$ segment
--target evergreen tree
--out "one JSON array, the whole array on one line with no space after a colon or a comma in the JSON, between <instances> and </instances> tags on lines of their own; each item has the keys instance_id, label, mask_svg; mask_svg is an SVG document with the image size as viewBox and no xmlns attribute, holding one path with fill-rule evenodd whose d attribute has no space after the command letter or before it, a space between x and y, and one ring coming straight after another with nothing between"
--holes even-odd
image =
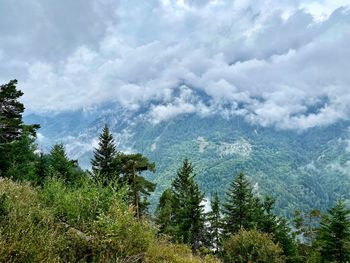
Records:
<instances>
[{"instance_id":1,"label":"evergreen tree","mask_svg":"<svg viewBox=\"0 0 350 263\"><path fill-rule=\"evenodd\" d=\"M298 210L294 212L293 225L295 229L294 233L298 236L301 241L298 247L299 255L302 262L317 262L319 255L318 242L315 242L317 237L318 228L321 215L319 210L314 209L307 213L303 213Z\"/></svg>"},{"instance_id":2,"label":"evergreen tree","mask_svg":"<svg viewBox=\"0 0 350 263\"><path fill-rule=\"evenodd\" d=\"M22 127L22 114L24 111L24 105L18 100L24 93L16 89L17 80L12 80L7 84L1 85L0 88L0 143L9 143L19 138L21 133Z\"/></svg>"},{"instance_id":3,"label":"evergreen tree","mask_svg":"<svg viewBox=\"0 0 350 263\"><path fill-rule=\"evenodd\" d=\"M155 214L156 216L156 223L159 227L159 233L166 234L172 236L174 233L174 227L173 229L174 221L174 211L173 207L174 205L173 194L172 190L168 187L162 194L159 200L159 204L157 206Z\"/></svg>"},{"instance_id":4,"label":"evergreen tree","mask_svg":"<svg viewBox=\"0 0 350 263\"><path fill-rule=\"evenodd\" d=\"M93 174L96 179L102 181L105 186L112 182L115 182L118 177L118 173L117 168L115 164L115 158L118 153L114 141L113 136L110 132L107 124L103 129L103 130L99 137L99 142L98 146L94 151L94 156L91 162Z\"/></svg>"},{"instance_id":5,"label":"evergreen tree","mask_svg":"<svg viewBox=\"0 0 350 263\"><path fill-rule=\"evenodd\" d=\"M295 236L292 232L289 222L286 219L282 218L277 218L275 222L275 226L273 232L271 232L272 238L274 242L279 244L283 251L283 253L286 259L286 262L298 262L299 258L298 249L297 244L295 240Z\"/></svg>"},{"instance_id":6,"label":"evergreen tree","mask_svg":"<svg viewBox=\"0 0 350 263\"><path fill-rule=\"evenodd\" d=\"M224 205L224 211L223 209L225 224L224 231L226 235L236 234L242 227L247 230L252 228L257 225L257 209L259 209L259 206L257 206L257 199L253 196L252 188L249 182L243 173L239 173L233 182L232 182L228 191L226 194L226 201Z\"/></svg>"},{"instance_id":7,"label":"evergreen tree","mask_svg":"<svg viewBox=\"0 0 350 263\"><path fill-rule=\"evenodd\" d=\"M154 192L156 185L153 183L145 179L141 174L141 173L146 171L155 172L155 164L150 162L146 157L141 154L119 154L116 159L119 169L121 176L121 182L127 185L129 189L129 204L133 205L135 212L135 216L139 219L146 213L149 203L147 199L151 192Z\"/></svg>"},{"instance_id":8,"label":"evergreen tree","mask_svg":"<svg viewBox=\"0 0 350 263\"><path fill-rule=\"evenodd\" d=\"M213 251L216 253L220 252L220 249L222 244L221 239L222 233L222 225L223 227L222 221L219 197L217 192L215 192L215 193L211 200L211 209L212 209L208 214L207 218L209 223L209 235Z\"/></svg>"},{"instance_id":9,"label":"evergreen tree","mask_svg":"<svg viewBox=\"0 0 350 263\"><path fill-rule=\"evenodd\" d=\"M63 179L66 183L71 183L78 179L79 172L79 168L76 160L69 160L69 159L65 151L63 144L57 144L52 147L52 148L49 155L49 163L50 169L52 174L57 176Z\"/></svg>"},{"instance_id":10,"label":"evergreen tree","mask_svg":"<svg viewBox=\"0 0 350 263\"><path fill-rule=\"evenodd\" d=\"M283 218L276 216L273 211L275 200L267 195L262 202L257 203L257 218L257 227L260 231L271 235L271 237L274 242L279 244L282 249L287 262L296 262L298 256L297 249L297 245L295 241L295 237L292 233L291 229L287 220Z\"/></svg>"},{"instance_id":11,"label":"evergreen tree","mask_svg":"<svg viewBox=\"0 0 350 263\"><path fill-rule=\"evenodd\" d=\"M204 200L204 194L199 189L198 184L194 181L193 166L186 158L183 163L182 167L177 172L177 176L172 184L174 207L175 238L178 242L182 242L190 245L193 251L197 250L205 240L206 235L205 228L204 206L202 203Z\"/></svg>"},{"instance_id":12,"label":"evergreen tree","mask_svg":"<svg viewBox=\"0 0 350 263\"><path fill-rule=\"evenodd\" d=\"M350 210L346 208L343 201L339 200L333 208L321 219L319 232L318 233L318 239L320 243L321 249L321 256L324 262L340 262L338 263L348 262L350 259L350 222L349 220Z\"/></svg>"},{"instance_id":13,"label":"evergreen tree","mask_svg":"<svg viewBox=\"0 0 350 263\"><path fill-rule=\"evenodd\" d=\"M24 125L22 121L22 115L24 110L24 106L18 99L24 94L19 90L17 90L17 80L12 80L8 83L0 86L0 176L5 176L15 178L22 178L27 175L25 173L20 175L20 172L25 172L32 163L28 164L23 160L33 157L34 153L29 151L35 148L33 144L36 136L36 130L41 126L37 125ZM20 145L25 147L21 149ZM16 165L20 165L22 167L17 167ZM21 155L23 152L24 156Z\"/></svg>"},{"instance_id":14,"label":"evergreen tree","mask_svg":"<svg viewBox=\"0 0 350 263\"><path fill-rule=\"evenodd\" d=\"M32 182L36 182L37 180L35 165L37 159L37 155L35 154L36 146L34 142L35 138L31 136L27 130L27 126L23 126L24 131L22 133L19 138L8 145L7 150L8 150L6 156L8 163L6 174L6 176L11 178L15 180L27 180Z\"/></svg>"}]
</instances>

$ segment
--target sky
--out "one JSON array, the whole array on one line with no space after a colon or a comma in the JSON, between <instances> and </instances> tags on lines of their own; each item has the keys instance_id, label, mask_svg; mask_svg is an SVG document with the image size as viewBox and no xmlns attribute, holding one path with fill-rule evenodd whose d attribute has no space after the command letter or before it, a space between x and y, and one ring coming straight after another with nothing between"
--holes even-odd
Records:
<instances>
[{"instance_id":1,"label":"sky","mask_svg":"<svg viewBox=\"0 0 350 263\"><path fill-rule=\"evenodd\" d=\"M209 114L218 113L227 117L239 115L247 121L258 125L280 129L304 130L312 127L332 124L340 120L349 120L350 114L350 0L149 0L145 1L135 0L0 0L0 83L5 83L12 79L18 79L20 88L24 93L23 101L28 111L40 113L70 111L94 106L108 102L114 102L135 111L143 104L149 105L149 119L156 124L186 113L197 113L204 116ZM200 93L207 96L205 101Z\"/></svg>"}]
</instances>

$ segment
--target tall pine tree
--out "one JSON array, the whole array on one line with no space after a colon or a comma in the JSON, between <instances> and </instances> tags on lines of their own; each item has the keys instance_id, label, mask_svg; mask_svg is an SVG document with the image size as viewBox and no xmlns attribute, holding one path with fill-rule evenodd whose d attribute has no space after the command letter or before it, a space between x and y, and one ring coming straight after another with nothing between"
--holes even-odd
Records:
<instances>
[{"instance_id":1,"label":"tall pine tree","mask_svg":"<svg viewBox=\"0 0 350 263\"><path fill-rule=\"evenodd\" d=\"M177 176L173 182L172 186L174 201L174 217L175 237L178 242L182 242L190 245L193 251L197 251L205 240L206 234L205 224L204 207L203 203L204 199L204 195L200 190L194 179L193 167L191 163L186 159L178 170L177 172Z\"/></svg>"},{"instance_id":2,"label":"tall pine tree","mask_svg":"<svg viewBox=\"0 0 350 263\"><path fill-rule=\"evenodd\" d=\"M17 90L17 80L12 80L8 83L0 86L0 176L8 176L17 179L26 175L20 173L30 172L28 167L32 165L32 160L28 163L24 163L25 158L26 160L33 159L35 145L34 144L34 140L36 136L36 130L41 126L37 125L24 125L22 121L22 115L24 111L24 105L19 100L23 93L19 90ZM20 149L25 143L26 149Z\"/></svg>"},{"instance_id":3,"label":"tall pine tree","mask_svg":"<svg viewBox=\"0 0 350 263\"><path fill-rule=\"evenodd\" d=\"M50 173L55 176L57 176L62 179L67 183L71 183L75 182L78 178L78 176L81 176L77 161L75 160L70 160L67 155L64 148L63 144L57 144L53 146L51 150L48 158L49 166Z\"/></svg>"},{"instance_id":4,"label":"tall pine tree","mask_svg":"<svg viewBox=\"0 0 350 263\"><path fill-rule=\"evenodd\" d=\"M94 156L91 162L92 167L93 175L95 179L101 181L104 185L108 185L109 183L114 182L118 179L118 170L116 166L115 158L118 153L115 145L113 135L111 134L107 125L105 125L102 132L99 137L99 142L98 146L94 151Z\"/></svg>"},{"instance_id":5,"label":"tall pine tree","mask_svg":"<svg viewBox=\"0 0 350 263\"><path fill-rule=\"evenodd\" d=\"M223 228L222 220L220 204L220 200L217 192L216 191L211 200L211 208L212 210L208 213L207 217L209 224L209 234L211 246L213 250L215 253L219 253L221 248L222 242L222 226Z\"/></svg>"},{"instance_id":6,"label":"tall pine tree","mask_svg":"<svg viewBox=\"0 0 350 263\"><path fill-rule=\"evenodd\" d=\"M340 200L336 204L322 219L320 224L320 228L318 234L318 241L320 242L321 250L321 255L322 259L326 262L338 262L340 263L349 262L350 258L350 222L349 220L350 210L346 208L344 202Z\"/></svg>"},{"instance_id":7,"label":"tall pine tree","mask_svg":"<svg viewBox=\"0 0 350 263\"><path fill-rule=\"evenodd\" d=\"M174 208L173 210L174 202L173 193L171 189L167 188L162 194L159 200L159 204L157 206L155 214L156 216L156 223L159 227L159 231L160 233L172 236L174 233Z\"/></svg>"},{"instance_id":8,"label":"tall pine tree","mask_svg":"<svg viewBox=\"0 0 350 263\"><path fill-rule=\"evenodd\" d=\"M0 88L0 143L9 143L19 138L22 130L22 114L24 111L24 105L18 100L24 93L16 89L17 80L12 80L7 84L1 85Z\"/></svg>"},{"instance_id":9,"label":"tall pine tree","mask_svg":"<svg viewBox=\"0 0 350 263\"><path fill-rule=\"evenodd\" d=\"M116 160L118 164L119 169L121 178L120 179L121 183L123 183L128 186L129 194L129 204L133 205L135 210L135 214L136 218L140 219L147 211L149 205L148 198L151 192L154 192L156 185L143 177L141 173L148 171L155 172L155 164L150 162L146 157L141 154L119 154Z\"/></svg>"},{"instance_id":10,"label":"tall pine tree","mask_svg":"<svg viewBox=\"0 0 350 263\"><path fill-rule=\"evenodd\" d=\"M254 197L251 185L243 173L239 173L231 184L229 189L226 195L226 199L224 205L224 211L223 209L225 224L224 231L226 235L231 235L236 233L243 228L247 230L251 229L257 225L256 219L257 213L257 209L261 208L257 204L257 199Z\"/></svg>"}]
</instances>

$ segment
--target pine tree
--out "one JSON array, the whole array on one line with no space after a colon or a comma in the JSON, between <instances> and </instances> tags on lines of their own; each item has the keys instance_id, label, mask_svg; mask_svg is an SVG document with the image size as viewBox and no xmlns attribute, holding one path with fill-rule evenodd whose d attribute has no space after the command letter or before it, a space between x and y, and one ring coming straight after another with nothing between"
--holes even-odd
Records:
<instances>
[{"instance_id":1,"label":"pine tree","mask_svg":"<svg viewBox=\"0 0 350 263\"><path fill-rule=\"evenodd\" d=\"M267 195L264 200L261 204L261 209L257 209L258 213L260 212L257 217L258 221L257 228L262 232L270 234L274 242L279 244L282 249L287 262L294 262L298 256L297 250L297 246L295 241L295 237L292 233L291 229L287 220L276 216L273 211L275 200Z\"/></svg>"},{"instance_id":2,"label":"pine tree","mask_svg":"<svg viewBox=\"0 0 350 263\"><path fill-rule=\"evenodd\" d=\"M21 133L22 127L22 114L24 111L24 105L18 99L24 94L19 90L17 90L16 86L17 84L17 80L12 80L7 84L1 85L0 88L0 143L8 143L13 141L19 138Z\"/></svg>"},{"instance_id":3,"label":"pine tree","mask_svg":"<svg viewBox=\"0 0 350 263\"><path fill-rule=\"evenodd\" d=\"M99 137L99 141L98 148L95 148L94 152L94 156L91 162L92 167L93 175L96 179L102 181L104 185L108 185L109 183L114 182L118 179L118 173L117 168L115 164L115 158L118 153L115 145L113 136L110 132L107 124L103 129L103 130Z\"/></svg>"},{"instance_id":4,"label":"pine tree","mask_svg":"<svg viewBox=\"0 0 350 263\"><path fill-rule=\"evenodd\" d=\"M222 227L223 227L221 214L220 201L219 197L217 192L215 192L211 201L211 209L212 209L208 214L207 218L209 223L209 233L211 244L212 247L214 252L216 253L220 252L220 250L222 243Z\"/></svg>"},{"instance_id":5,"label":"pine tree","mask_svg":"<svg viewBox=\"0 0 350 263\"><path fill-rule=\"evenodd\" d=\"M254 197L251 185L243 173L239 173L233 182L232 182L228 191L226 194L226 201L224 205L224 216L225 224L224 231L226 235L236 234L242 227L247 230L256 226L257 224L256 218L257 214L257 209L259 209L259 206L257 206L257 199Z\"/></svg>"},{"instance_id":6,"label":"pine tree","mask_svg":"<svg viewBox=\"0 0 350 263\"><path fill-rule=\"evenodd\" d=\"M69 160L69 159L65 151L63 144L57 144L52 147L52 148L49 155L49 163L50 169L52 174L61 178L67 183L71 183L78 179L79 178L74 178L78 176L78 169L77 161L75 160Z\"/></svg>"},{"instance_id":7,"label":"pine tree","mask_svg":"<svg viewBox=\"0 0 350 263\"><path fill-rule=\"evenodd\" d=\"M119 169L121 176L121 182L127 185L129 189L129 204L133 205L135 210L135 214L136 218L140 219L147 211L149 204L147 199L151 192L154 192L156 185L153 183L145 179L141 174L141 173L146 171L155 172L155 164L150 162L146 157L141 154L119 154L116 161L118 163Z\"/></svg>"},{"instance_id":8,"label":"pine tree","mask_svg":"<svg viewBox=\"0 0 350 263\"><path fill-rule=\"evenodd\" d=\"M321 219L320 228L318 232L318 241L320 242L321 250L321 257L328 262L340 262L338 263L348 262L350 259L350 222L349 220L350 210L346 208L343 201L339 200L333 208Z\"/></svg>"},{"instance_id":9,"label":"pine tree","mask_svg":"<svg viewBox=\"0 0 350 263\"><path fill-rule=\"evenodd\" d=\"M155 214L156 216L156 223L159 227L159 233L160 233L172 236L174 235L174 230L173 225L174 227L174 207L173 209L174 204L173 191L169 188L162 193L162 194L159 200L159 204L157 206Z\"/></svg>"},{"instance_id":10,"label":"pine tree","mask_svg":"<svg viewBox=\"0 0 350 263\"><path fill-rule=\"evenodd\" d=\"M36 136L36 131L41 126L37 125L24 125L22 121L22 115L24 110L24 106L18 99L24 94L19 90L17 90L17 80L12 80L8 83L0 86L0 176L12 177L18 179L22 178L27 175L19 173L28 171L30 165L22 161L25 159L31 159L35 151L31 151L34 147L34 140ZM26 146L26 148L20 149L20 145Z\"/></svg>"},{"instance_id":11,"label":"pine tree","mask_svg":"<svg viewBox=\"0 0 350 263\"><path fill-rule=\"evenodd\" d=\"M302 237L302 242L299 243L298 252L299 250L299 256L302 262L316 262L319 255L318 242L316 242L318 229L321 217L321 213L318 209L314 209L307 213L302 213L301 211L297 210L294 212L293 219L294 234L297 236Z\"/></svg>"},{"instance_id":12,"label":"pine tree","mask_svg":"<svg viewBox=\"0 0 350 263\"><path fill-rule=\"evenodd\" d=\"M36 182L37 180L35 165L37 159L37 155L35 153L36 147L35 143L35 138L31 136L27 130L26 126L23 126L24 131L23 131L18 139L9 144L7 148L8 150L6 156L9 164L6 172L6 176L11 178L15 180L27 180L32 182Z\"/></svg>"},{"instance_id":13,"label":"pine tree","mask_svg":"<svg viewBox=\"0 0 350 263\"><path fill-rule=\"evenodd\" d=\"M204 241L206 236L205 227L204 205L202 204L204 200L204 194L199 189L198 184L194 181L193 166L186 158L183 163L182 167L177 172L177 176L173 182L172 186L174 201L174 215L175 239L179 242L185 243L190 245L193 251L196 251Z\"/></svg>"}]
</instances>

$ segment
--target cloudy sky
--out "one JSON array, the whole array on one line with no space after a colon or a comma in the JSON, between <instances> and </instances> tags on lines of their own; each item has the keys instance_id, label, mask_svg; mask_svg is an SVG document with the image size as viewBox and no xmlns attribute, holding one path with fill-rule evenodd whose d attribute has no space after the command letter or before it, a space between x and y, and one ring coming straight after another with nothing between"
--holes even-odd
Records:
<instances>
[{"instance_id":1,"label":"cloudy sky","mask_svg":"<svg viewBox=\"0 0 350 263\"><path fill-rule=\"evenodd\" d=\"M350 0L146 0L0 0L0 84L14 78L19 79L19 87L25 92L24 101L29 112L39 112L75 110L110 101L116 102L132 109L151 101L150 116L155 123L184 113L195 112L203 115L217 112L228 115L242 115L248 122L285 129L305 129L320 125L325 125L350 117ZM204 102L198 94L207 94L211 100Z\"/></svg>"}]
</instances>

